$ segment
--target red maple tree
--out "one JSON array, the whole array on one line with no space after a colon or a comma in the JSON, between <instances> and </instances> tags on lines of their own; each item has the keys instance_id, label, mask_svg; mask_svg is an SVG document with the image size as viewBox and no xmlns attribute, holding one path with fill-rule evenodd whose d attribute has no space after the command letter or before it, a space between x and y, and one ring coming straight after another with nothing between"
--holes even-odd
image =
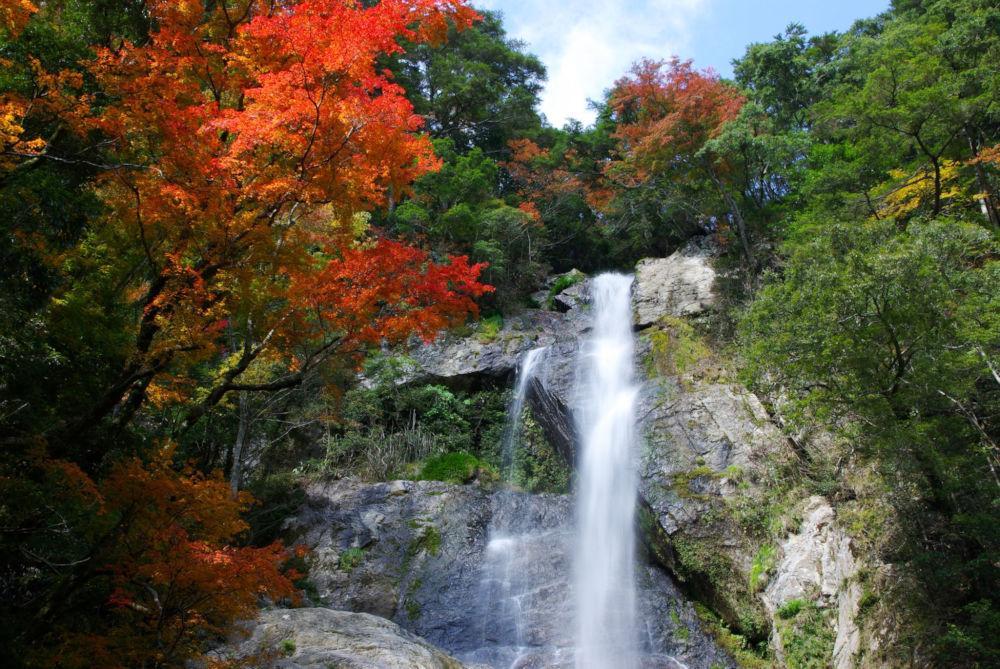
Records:
<instances>
[{"instance_id":1,"label":"red maple tree","mask_svg":"<svg viewBox=\"0 0 1000 669\"><path fill-rule=\"evenodd\" d=\"M301 381L306 371L337 354L357 354L359 342L398 341L415 331L424 336L476 313L473 299L491 289L476 280L482 268L459 256L439 265L420 252L386 240L367 227L365 213L405 194L415 178L439 166L428 138L418 133L423 122L377 59L401 50L400 40L438 40L446 34L449 22L463 28L478 17L460 0L384 0L372 6L346 0L302 0L298 2L151 0L147 6L156 28L145 43L100 50L88 70L100 87L100 95L79 96L68 81L59 85L67 121L80 134L99 132L108 139L108 163L97 188L109 211L96 234L111 248L108 273L121 276L122 295L134 305L136 319L133 346L123 371L89 413L61 427L72 433L96 424L114 410L120 422L127 422L163 378L181 388L191 365L240 348L238 359L224 368L185 423L190 424L231 390L268 390L274 384L239 384L239 376L263 356L283 360L290 373L276 382L285 386Z\"/></svg>"}]
</instances>

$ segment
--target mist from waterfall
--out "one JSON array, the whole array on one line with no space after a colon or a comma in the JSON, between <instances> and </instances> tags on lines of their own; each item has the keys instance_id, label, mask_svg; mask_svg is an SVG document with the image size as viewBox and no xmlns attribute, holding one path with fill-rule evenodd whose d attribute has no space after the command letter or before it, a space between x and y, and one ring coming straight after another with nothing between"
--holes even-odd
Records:
<instances>
[{"instance_id":1,"label":"mist from waterfall","mask_svg":"<svg viewBox=\"0 0 1000 669\"><path fill-rule=\"evenodd\" d=\"M634 469L635 409L638 391L634 378L634 340L630 294L633 277L608 273L594 279L591 288L592 329L582 346L577 371L578 404L576 418L580 440L578 456L577 507L578 538L575 553L575 585L577 629L576 666L580 669L630 669L635 667L638 644L636 617L634 518L638 482Z\"/></svg>"}]
</instances>

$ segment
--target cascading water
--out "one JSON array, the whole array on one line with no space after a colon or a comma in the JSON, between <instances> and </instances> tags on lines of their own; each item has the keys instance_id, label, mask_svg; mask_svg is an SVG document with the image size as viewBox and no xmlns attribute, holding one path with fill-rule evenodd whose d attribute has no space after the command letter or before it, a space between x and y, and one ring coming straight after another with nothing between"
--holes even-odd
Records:
<instances>
[{"instance_id":1,"label":"cascading water","mask_svg":"<svg viewBox=\"0 0 1000 669\"><path fill-rule=\"evenodd\" d=\"M578 407L576 416L581 443L578 458L577 507L578 533L575 560L577 630L576 666L580 669L628 669L637 665L638 636L636 622L634 523L637 483L633 459L635 432L635 407L638 391L634 381L634 345L630 299L632 277L607 273L594 279L591 290L593 329L583 346L578 364Z\"/></svg>"},{"instance_id":2,"label":"cascading water","mask_svg":"<svg viewBox=\"0 0 1000 669\"><path fill-rule=\"evenodd\" d=\"M520 442L523 426L522 416L525 406L529 384L534 376L539 364L543 363L547 348L537 348L527 352L519 367L515 390L509 405L501 452L501 475L504 483L509 485L513 481L516 452Z\"/></svg>"},{"instance_id":3,"label":"cascading water","mask_svg":"<svg viewBox=\"0 0 1000 669\"><path fill-rule=\"evenodd\" d=\"M493 497L493 512L482 570L483 646L494 648L494 655L489 659L494 666L513 666L528 643L529 623L524 598L537 590L539 584L532 582L532 571L525 568L525 563L548 549L549 532L539 532L530 526L530 519L523 518L518 506L518 494L512 489L516 468L516 456L523 430L523 416L529 385L544 360L546 349L541 348L528 351L519 367L514 393L510 401L501 454L501 472L504 488Z\"/></svg>"}]
</instances>

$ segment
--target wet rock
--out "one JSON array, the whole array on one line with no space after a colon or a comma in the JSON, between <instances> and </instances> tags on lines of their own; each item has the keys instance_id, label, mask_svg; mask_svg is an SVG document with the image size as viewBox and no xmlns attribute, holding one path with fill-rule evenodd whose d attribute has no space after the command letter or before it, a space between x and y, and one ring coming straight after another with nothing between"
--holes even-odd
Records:
<instances>
[{"instance_id":1,"label":"wet rock","mask_svg":"<svg viewBox=\"0 0 1000 669\"><path fill-rule=\"evenodd\" d=\"M717 251L707 238L699 238L691 242L667 258L641 260L636 267L636 277L633 295L633 303L636 324L640 327L647 327L657 322L665 316L689 316L699 314L714 305L716 298L714 287L716 273L711 264L711 258Z\"/></svg>"},{"instance_id":2,"label":"wet rock","mask_svg":"<svg viewBox=\"0 0 1000 669\"><path fill-rule=\"evenodd\" d=\"M259 619L247 625L247 637L234 639L229 646L212 654L220 660L241 660L253 657L263 659L263 664L259 661L253 666L269 666L278 669L325 669L332 667L347 669L462 669L465 665L390 621L372 615L319 608L273 609L261 612Z\"/></svg>"},{"instance_id":3,"label":"wet rock","mask_svg":"<svg viewBox=\"0 0 1000 669\"><path fill-rule=\"evenodd\" d=\"M434 342L414 346L410 353L413 365L401 381L405 383L438 382L453 386L478 385L485 381L504 380L512 375L524 354L531 349L551 344L567 326L566 319L562 314L537 310L526 310L520 314L506 317L502 327L496 334L478 333L468 337L445 333Z\"/></svg>"},{"instance_id":4,"label":"wet rock","mask_svg":"<svg viewBox=\"0 0 1000 669\"><path fill-rule=\"evenodd\" d=\"M289 530L313 550L309 574L325 607L380 614L465 662L496 667L523 666L572 666L574 637L571 554L573 539L571 499L561 495L529 495L433 482L364 483L345 480L310 485L306 503L289 524ZM644 564L639 573L644 666L674 667L674 657L693 669L734 665L705 635L690 604L686 603L670 577L659 567ZM517 612L503 610L505 579L518 580ZM508 556L503 578L497 577L491 561ZM360 560L348 563L341 556L362 545ZM489 527L498 520L505 529L504 537L491 537ZM374 532L371 519L379 519Z\"/></svg>"}]
</instances>

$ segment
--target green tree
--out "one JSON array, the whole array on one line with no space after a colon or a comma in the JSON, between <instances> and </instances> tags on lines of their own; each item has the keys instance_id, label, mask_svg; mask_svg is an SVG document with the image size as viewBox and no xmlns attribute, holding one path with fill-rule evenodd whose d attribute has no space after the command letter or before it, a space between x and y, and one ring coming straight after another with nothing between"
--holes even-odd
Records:
<instances>
[{"instance_id":1,"label":"green tree","mask_svg":"<svg viewBox=\"0 0 1000 669\"><path fill-rule=\"evenodd\" d=\"M828 225L816 231L809 241L793 244L783 276L762 290L743 321L749 379L771 395L786 395L800 411L799 419L841 426L864 458L874 461L891 485L884 493L900 515L907 544L891 558L913 566L924 591L911 596L937 602L937 609L927 612L927 632L944 655L958 651L970 660L987 664L997 659L998 609L994 585L1000 546L994 503L1000 490L1000 360L999 244L985 228L948 219L913 223L902 233L893 221Z\"/></svg>"},{"instance_id":2,"label":"green tree","mask_svg":"<svg viewBox=\"0 0 1000 669\"><path fill-rule=\"evenodd\" d=\"M536 109L545 74L545 68L537 57L524 51L524 44L507 36L498 14L482 11L483 20L470 29L459 32L452 30L447 43L440 45L421 44L408 47L406 53L398 57L392 65L398 81L406 90L416 112L427 120L427 127L434 137L450 139L459 151L479 148L494 158L505 154L509 140L537 131L542 125Z\"/></svg>"}]
</instances>

